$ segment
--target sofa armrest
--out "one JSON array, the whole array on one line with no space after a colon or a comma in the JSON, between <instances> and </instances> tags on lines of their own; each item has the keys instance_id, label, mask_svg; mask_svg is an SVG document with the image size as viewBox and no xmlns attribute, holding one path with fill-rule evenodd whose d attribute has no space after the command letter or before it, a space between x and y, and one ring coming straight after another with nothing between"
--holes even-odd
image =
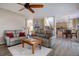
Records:
<instances>
[{"instance_id":1,"label":"sofa armrest","mask_svg":"<svg viewBox=\"0 0 79 59\"><path fill-rule=\"evenodd\" d=\"M6 45L10 45L7 43L10 43L9 37L5 36L5 41Z\"/></svg>"},{"instance_id":2,"label":"sofa armrest","mask_svg":"<svg viewBox=\"0 0 79 59\"><path fill-rule=\"evenodd\" d=\"M51 44L51 47L53 47L53 49L57 41L55 37L53 36L50 38L51 42L50 40Z\"/></svg>"}]
</instances>

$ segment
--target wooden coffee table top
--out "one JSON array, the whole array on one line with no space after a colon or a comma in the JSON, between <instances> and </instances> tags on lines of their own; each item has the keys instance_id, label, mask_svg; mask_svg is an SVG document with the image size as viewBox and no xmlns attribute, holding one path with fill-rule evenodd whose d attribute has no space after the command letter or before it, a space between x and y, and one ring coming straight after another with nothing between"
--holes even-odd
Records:
<instances>
[{"instance_id":1,"label":"wooden coffee table top","mask_svg":"<svg viewBox=\"0 0 79 59\"><path fill-rule=\"evenodd\" d=\"M41 44L41 40L30 38L31 39L26 38L22 38L24 39L20 39L24 42L30 44Z\"/></svg>"}]
</instances>

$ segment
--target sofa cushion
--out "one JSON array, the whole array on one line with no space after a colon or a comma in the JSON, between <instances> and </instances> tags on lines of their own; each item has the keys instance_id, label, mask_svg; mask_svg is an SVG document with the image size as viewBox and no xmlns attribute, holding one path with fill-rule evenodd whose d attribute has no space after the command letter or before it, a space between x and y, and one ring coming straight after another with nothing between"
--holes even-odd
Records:
<instances>
[{"instance_id":1,"label":"sofa cushion","mask_svg":"<svg viewBox=\"0 0 79 59\"><path fill-rule=\"evenodd\" d=\"M12 42L16 40L16 38L10 38L10 42Z\"/></svg>"},{"instance_id":2,"label":"sofa cushion","mask_svg":"<svg viewBox=\"0 0 79 59\"><path fill-rule=\"evenodd\" d=\"M7 36L10 38L14 38L14 34L12 32L8 33L10 32L6 33L6 37Z\"/></svg>"}]
</instances>

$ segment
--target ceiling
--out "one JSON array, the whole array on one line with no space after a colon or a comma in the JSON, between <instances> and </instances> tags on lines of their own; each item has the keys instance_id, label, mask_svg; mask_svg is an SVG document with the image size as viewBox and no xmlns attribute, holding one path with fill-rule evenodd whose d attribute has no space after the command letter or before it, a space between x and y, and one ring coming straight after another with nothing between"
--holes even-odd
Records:
<instances>
[{"instance_id":1,"label":"ceiling","mask_svg":"<svg viewBox=\"0 0 79 59\"><path fill-rule=\"evenodd\" d=\"M45 4L44 2L44 8L37 9L39 8L35 9L33 10L35 10L35 14L30 13L29 11L25 9L26 10L21 11L17 11L23 7L24 6L19 5L15 3L0 3L0 8L3 8L14 12L23 14L24 15L29 18L32 17L30 18L34 17L38 18L42 17L53 16L59 17L58 16L70 15L69 14L79 13L79 4L77 3L47 3Z\"/></svg>"}]
</instances>

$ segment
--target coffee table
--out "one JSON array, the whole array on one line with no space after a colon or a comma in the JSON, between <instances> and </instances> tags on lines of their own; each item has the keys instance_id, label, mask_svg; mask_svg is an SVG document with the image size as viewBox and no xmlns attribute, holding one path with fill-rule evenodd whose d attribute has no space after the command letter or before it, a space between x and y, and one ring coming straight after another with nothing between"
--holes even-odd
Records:
<instances>
[{"instance_id":1,"label":"coffee table","mask_svg":"<svg viewBox=\"0 0 79 59\"><path fill-rule=\"evenodd\" d=\"M22 46L24 49L24 45L25 43L31 45L32 47L32 52L34 55L35 49L38 45L41 50L41 46L42 42L41 40L31 38L31 39L26 38L22 38L21 41Z\"/></svg>"}]
</instances>

